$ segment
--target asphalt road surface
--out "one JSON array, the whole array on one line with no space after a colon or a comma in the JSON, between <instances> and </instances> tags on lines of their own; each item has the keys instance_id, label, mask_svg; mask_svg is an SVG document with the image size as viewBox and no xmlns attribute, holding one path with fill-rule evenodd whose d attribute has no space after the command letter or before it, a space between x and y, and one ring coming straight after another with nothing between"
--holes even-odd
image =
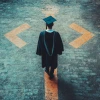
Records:
<instances>
[{"instance_id":1,"label":"asphalt road surface","mask_svg":"<svg viewBox=\"0 0 100 100\"><path fill-rule=\"evenodd\" d=\"M36 55L36 49L39 35L41 31L45 30L45 24L42 19L50 15L54 16L57 20L54 25L53 29L59 32L61 36L62 40L64 44L64 51L62 55L58 58L59 63L57 72L58 84L57 82L58 88L58 100L100 100L100 31L100 4L99 0L1 0L0 3L0 100L45 100L46 91L45 90L44 70L41 66L41 57ZM51 99L47 96L47 100L55 100L54 97Z\"/></svg>"}]
</instances>

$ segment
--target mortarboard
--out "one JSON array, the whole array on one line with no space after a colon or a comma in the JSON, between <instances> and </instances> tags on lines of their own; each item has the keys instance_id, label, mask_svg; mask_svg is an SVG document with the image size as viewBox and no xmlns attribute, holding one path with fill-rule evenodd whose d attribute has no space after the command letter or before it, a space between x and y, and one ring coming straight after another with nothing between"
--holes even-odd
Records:
<instances>
[{"instance_id":1,"label":"mortarboard","mask_svg":"<svg viewBox=\"0 0 100 100\"><path fill-rule=\"evenodd\" d=\"M56 19L51 16L47 17L43 19L47 24L50 24L56 21Z\"/></svg>"}]
</instances>

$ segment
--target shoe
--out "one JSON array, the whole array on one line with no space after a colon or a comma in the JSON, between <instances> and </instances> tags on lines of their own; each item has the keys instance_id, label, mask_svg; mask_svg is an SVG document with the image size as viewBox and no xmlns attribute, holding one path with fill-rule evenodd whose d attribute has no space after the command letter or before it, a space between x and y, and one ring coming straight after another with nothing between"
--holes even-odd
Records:
<instances>
[{"instance_id":1,"label":"shoe","mask_svg":"<svg viewBox=\"0 0 100 100\"><path fill-rule=\"evenodd\" d=\"M53 79L54 78L54 74L52 74L51 76L50 74L50 79Z\"/></svg>"}]
</instances>

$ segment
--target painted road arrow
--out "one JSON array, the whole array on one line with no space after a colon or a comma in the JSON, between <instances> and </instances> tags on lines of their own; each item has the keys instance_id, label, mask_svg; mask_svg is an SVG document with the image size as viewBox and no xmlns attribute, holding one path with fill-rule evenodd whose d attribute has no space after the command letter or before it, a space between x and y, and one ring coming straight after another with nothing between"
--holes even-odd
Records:
<instances>
[{"instance_id":1,"label":"painted road arrow","mask_svg":"<svg viewBox=\"0 0 100 100\"><path fill-rule=\"evenodd\" d=\"M91 39L94 35L94 34L90 32L78 25L74 23L73 22L70 26L70 28L71 28L76 31L80 33L81 35L82 33L82 35L73 41L68 44L72 45L74 48L78 48L84 44Z\"/></svg>"},{"instance_id":2,"label":"painted road arrow","mask_svg":"<svg viewBox=\"0 0 100 100\"><path fill-rule=\"evenodd\" d=\"M20 26L11 31L6 34L5 35L6 38L18 47L21 48L27 44L27 43L17 36L18 34L30 28L30 24L29 26L26 22L25 24L23 24Z\"/></svg>"},{"instance_id":3,"label":"painted road arrow","mask_svg":"<svg viewBox=\"0 0 100 100\"><path fill-rule=\"evenodd\" d=\"M45 79L45 100L58 100L58 83L57 72L57 68L54 73L55 76L54 79L50 80L49 77L46 72L44 73Z\"/></svg>"},{"instance_id":4,"label":"painted road arrow","mask_svg":"<svg viewBox=\"0 0 100 100\"><path fill-rule=\"evenodd\" d=\"M50 15L54 17L56 13L57 14L59 12L59 8L56 6L51 6L53 5L49 6L51 5L47 5L45 9L42 9L42 14L43 12L46 16L50 16Z\"/></svg>"},{"instance_id":5,"label":"painted road arrow","mask_svg":"<svg viewBox=\"0 0 100 100\"><path fill-rule=\"evenodd\" d=\"M45 71L44 75L45 87L45 100L58 100L58 80L57 73L57 69L55 69L54 74L55 78L54 76L54 79L50 80L49 77ZM46 16L50 16L50 15L54 17L55 15L56 14L57 14L59 10L58 7L54 6L46 6L46 9L42 9L42 13L46 14L44 15Z\"/></svg>"}]
</instances>

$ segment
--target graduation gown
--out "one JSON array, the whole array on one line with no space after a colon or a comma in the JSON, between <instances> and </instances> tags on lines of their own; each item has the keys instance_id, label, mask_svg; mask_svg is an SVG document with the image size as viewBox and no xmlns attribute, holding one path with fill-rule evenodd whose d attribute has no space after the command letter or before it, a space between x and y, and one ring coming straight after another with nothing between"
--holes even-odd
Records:
<instances>
[{"instance_id":1,"label":"graduation gown","mask_svg":"<svg viewBox=\"0 0 100 100\"><path fill-rule=\"evenodd\" d=\"M63 50L64 52L63 44L59 33L55 31L52 32L54 33L48 33L48 34L52 34L53 38L52 36L52 39L48 39L46 35L46 33L47 35L46 31L44 31L40 33L37 46L36 54L41 56L42 62L42 68L51 66L52 67L55 69L56 67L57 69L58 63L58 54L61 55L62 53ZM52 46L50 45L52 44ZM50 43L51 41L51 44Z\"/></svg>"}]
</instances>

